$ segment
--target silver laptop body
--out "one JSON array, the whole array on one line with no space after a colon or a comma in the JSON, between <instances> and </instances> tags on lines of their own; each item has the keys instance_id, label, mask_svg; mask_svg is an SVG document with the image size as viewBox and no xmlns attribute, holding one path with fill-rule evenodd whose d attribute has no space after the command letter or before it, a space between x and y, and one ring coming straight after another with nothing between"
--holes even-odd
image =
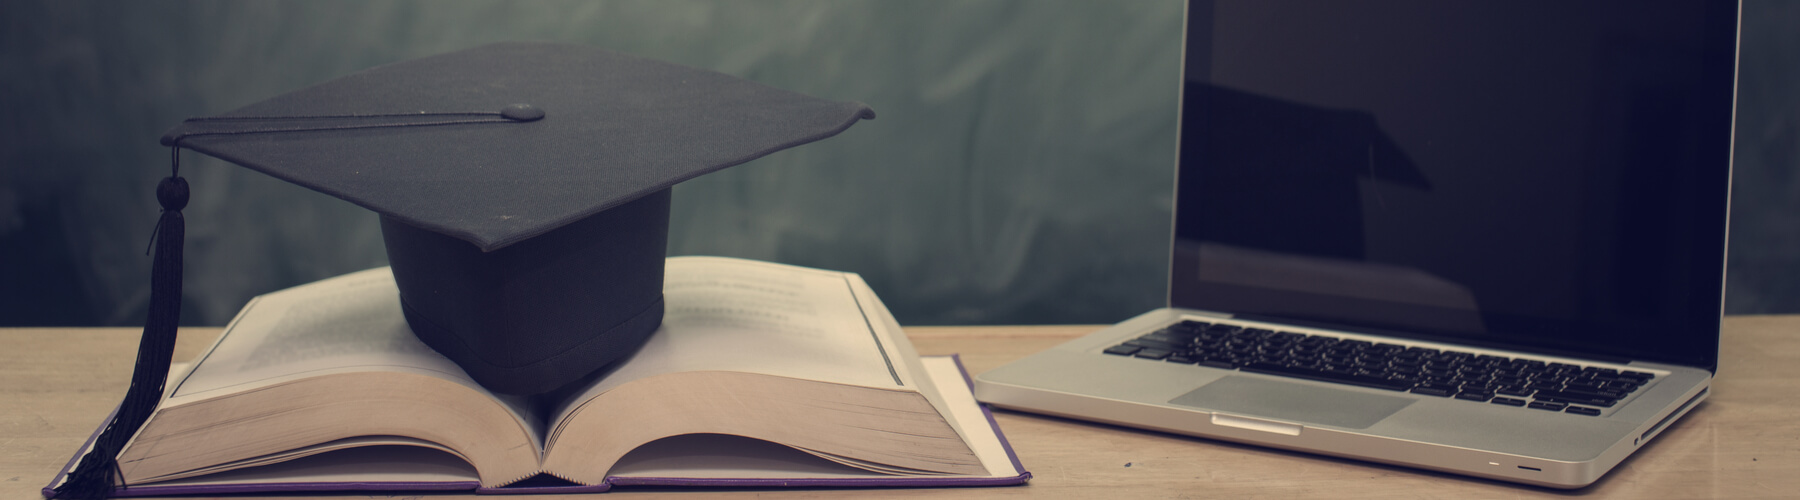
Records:
<instances>
[{"instance_id":1,"label":"silver laptop body","mask_svg":"<svg viewBox=\"0 0 1800 500\"><path fill-rule=\"evenodd\" d=\"M1558 488L1588 486L1706 398L1717 365L1735 81L1738 8L1735 2L1332 2L1223 0L1189 2L1169 305L974 377L977 399L1004 408Z\"/></svg>"}]
</instances>

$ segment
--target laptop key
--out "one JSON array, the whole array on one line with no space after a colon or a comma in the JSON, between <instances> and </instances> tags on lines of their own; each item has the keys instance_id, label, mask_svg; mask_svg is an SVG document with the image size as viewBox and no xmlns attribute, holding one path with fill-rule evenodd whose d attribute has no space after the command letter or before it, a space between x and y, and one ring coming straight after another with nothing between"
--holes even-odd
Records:
<instances>
[{"instance_id":1,"label":"laptop key","mask_svg":"<svg viewBox=\"0 0 1800 500\"><path fill-rule=\"evenodd\" d=\"M1172 351L1167 349L1151 348L1145 348L1133 354L1134 357L1148 359L1155 359L1160 360L1172 354Z\"/></svg>"},{"instance_id":2,"label":"laptop key","mask_svg":"<svg viewBox=\"0 0 1800 500\"><path fill-rule=\"evenodd\" d=\"M1412 384L1378 377L1374 377L1351 374L1335 374L1320 370L1269 363L1252 362L1241 366L1242 371L1288 376L1305 379L1346 384L1387 390L1400 391L1410 388Z\"/></svg>"},{"instance_id":3,"label":"laptop key","mask_svg":"<svg viewBox=\"0 0 1800 500\"><path fill-rule=\"evenodd\" d=\"M1383 343L1379 343L1371 346L1368 350L1384 353L1390 355L1404 351L1405 347L1397 344Z\"/></svg>"},{"instance_id":4,"label":"laptop key","mask_svg":"<svg viewBox=\"0 0 1800 500\"><path fill-rule=\"evenodd\" d=\"M1507 397L1494 397L1490 402L1493 404L1497 404L1509 406L1521 407L1527 404L1527 400Z\"/></svg>"},{"instance_id":5,"label":"laptop key","mask_svg":"<svg viewBox=\"0 0 1800 500\"><path fill-rule=\"evenodd\" d=\"M1490 366L1506 364L1512 362L1512 359L1503 357L1488 355L1478 355L1473 360L1474 364L1485 366Z\"/></svg>"},{"instance_id":6,"label":"laptop key","mask_svg":"<svg viewBox=\"0 0 1800 500\"><path fill-rule=\"evenodd\" d=\"M1535 391L1522 386L1509 386L1498 389L1496 392L1503 395L1519 397L1527 397L1533 394Z\"/></svg>"},{"instance_id":7,"label":"laptop key","mask_svg":"<svg viewBox=\"0 0 1800 500\"><path fill-rule=\"evenodd\" d=\"M1291 332L1284 332L1278 332L1270 336L1271 339L1294 342L1302 341L1306 336L1302 334Z\"/></svg>"},{"instance_id":8,"label":"laptop key","mask_svg":"<svg viewBox=\"0 0 1800 500\"><path fill-rule=\"evenodd\" d=\"M1600 410L1595 408L1590 408L1578 406L1568 406L1564 412L1568 413L1591 416L1596 416L1600 414Z\"/></svg>"},{"instance_id":9,"label":"laptop key","mask_svg":"<svg viewBox=\"0 0 1800 500\"><path fill-rule=\"evenodd\" d=\"M1234 369L1238 367L1237 363L1234 362L1227 358L1209 358L1196 363L1202 366L1205 366L1224 369Z\"/></svg>"},{"instance_id":10,"label":"laptop key","mask_svg":"<svg viewBox=\"0 0 1800 500\"><path fill-rule=\"evenodd\" d=\"M1563 403L1556 402L1534 401L1528 404L1528 408L1552 411L1562 411L1567 405Z\"/></svg>"},{"instance_id":11,"label":"laptop key","mask_svg":"<svg viewBox=\"0 0 1800 500\"><path fill-rule=\"evenodd\" d=\"M1463 391L1454 396L1455 399L1484 402L1492 398L1494 394L1487 392L1481 392Z\"/></svg>"},{"instance_id":12,"label":"laptop key","mask_svg":"<svg viewBox=\"0 0 1800 500\"><path fill-rule=\"evenodd\" d=\"M1604 383L1603 381L1588 379L1579 379L1566 383L1567 390L1598 390Z\"/></svg>"},{"instance_id":13,"label":"laptop key","mask_svg":"<svg viewBox=\"0 0 1800 500\"><path fill-rule=\"evenodd\" d=\"M1172 350L1178 346L1176 344L1145 338L1138 338L1125 342L1126 345L1133 345L1149 349L1153 348L1158 349Z\"/></svg>"},{"instance_id":14,"label":"laptop key","mask_svg":"<svg viewBox=\"0 0 1800 500\"><path fill-rule=\"evenodd\" d=\"M1614 400L1621 399L1627 394L1622 392L1607 390L1594 390L1572 387L1572 386L1560 391L1553 391L1563 397L1578 397L1596 399L1603 399Z\"/></svg>"},{"instance_id":15,"label":"laptop key","mask_svg":"<svg viewBox=\"0 0 1800 500\"><path fill-rule=\"evenodd\" d=\"M1209 323L1191 320L1185 320L1172 326L1170 328L1191 332L1198 332L1212 325Z\"/></svg>"},{"instance_id":16,"label":"laptop key","mask_svg":"<svg viewBox=\"0 0 1800 500\"><path fill-rule=\"evenodd\" d=\"M1420 347L1408 347L1405 352L1410 353L1415 353L1421 355L1435 355L1440 351L1439 350Z\"/></svg>"},{"instance_id":17,"label":"laptop key","mask_svg":"<svg viewBox=\"0 0 1800 500\"><path fill-rule=\"evenodd\" d=\"M1534 383L1526 387L1528 389L1534 391L1559 391L1563 387L1559 384L1554 383L1538 382L1539 383Z\"/></svg>"},{"instance_id":18,"label":"laptop key","mask_svg":"<svg viewBox=\"0 0 1800 500\"><path fill-rule=\"evenodd\" d=\"M1567 389L1563 392L1571 392L1583 395L1590 395L1597 398L1610 399L1622 399L1631 392L1616 389L1609 386L1598 390L1579 390Z\"/></svg>"},{"instance_id":19,"label":"laptop key","mask_svg":"<svg viewBox=\"0 0 1800 500\"><path fill-rule=\"evenodd\" d=\"M1412 393L1442 397L1447 397L1456 392L1456 390L1439 386L1421 386L1410 389Z\"/></svg>"},{"instance_id":20,"label":"laptop key","mask_svg":"<svg viewBox=\"0 0 1800 500\"><path fill-rule=\"evenodd\" d=\"M1165 343L1173 345L1185 345L1192 342L1193 337L1166 331L1158 331L1142 336L1137 340L1151 340Z\"/></svg>"},{"instance_id":21,"label":"laptop key","mask_svg":"<svg viewBox=\"0 0 1800 500\"><path fill-rule=\"evenodd\" d=\"M1539 391L1534 395L1534 399L1541 401L1551 401L1561 403L1579 404L1591 406L1606 407L1611 407L1616 403L1615 399L1589 397L1565 392L1547 391Z\"/></svg>"},{"instance_id":22,"label":"laptop key","mask_svg":"<svg viewBox=\"0 0 1800 500\"><path fill-rule=\"evenodd\" d=\"M1262 354L1258 354L1252 357L1253 360L1269 363L1278 364L1288 364L1290 357L1281 353L1264 353Z\"/></svg>"},{"instance_id":23,"label":"laptop key","mask_svg":"<svg viewBox=\"0 0 1800 500\"><path fill-rule=\"evenodd\" d=\"M1131 345L1117 345L1119 346L1110 347L1103 351L1105 354L1121 355L1130 356L1143 348Z\"/></svg>"}]
</instances>

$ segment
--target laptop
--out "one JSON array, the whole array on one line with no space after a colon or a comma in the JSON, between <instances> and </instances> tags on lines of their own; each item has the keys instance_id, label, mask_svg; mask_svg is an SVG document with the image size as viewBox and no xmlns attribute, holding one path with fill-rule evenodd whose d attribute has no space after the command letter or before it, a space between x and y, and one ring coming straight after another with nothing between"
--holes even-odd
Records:
<instances>
[{"instance_id":1,"label":"laptop","mask_svg":"<svg viewBox=\"0 0 1800 500\"><path fill-rule=\"evenodd\" d=\"M1717 366L1724 282L1738 27L1737 2L1487 2L1220 0L1188 4L1168 305L975 377L977 399L1004 408L1558 488L1588 486L1706 398Z\"/></svg>"}]
</instances>

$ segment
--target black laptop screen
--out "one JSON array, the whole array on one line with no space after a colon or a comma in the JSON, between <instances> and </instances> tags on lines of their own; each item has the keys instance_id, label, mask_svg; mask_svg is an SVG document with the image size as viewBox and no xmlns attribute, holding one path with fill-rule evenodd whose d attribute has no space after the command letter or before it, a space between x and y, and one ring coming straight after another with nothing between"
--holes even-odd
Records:
<instances>
[{"instance_id":1,"label":"black laptop screen","mask_svg":"<svg viewBox=\"0 0 1800 500\"><path fill-rule=\"evenodd\" d=\"M1723 285L1737 23L1736 2L1687 1L1525 2L1196 0L1189 7L1170 305L1414 337L1551 353L1577 353L1714 368Z\"/></svg>"}]
</instances>

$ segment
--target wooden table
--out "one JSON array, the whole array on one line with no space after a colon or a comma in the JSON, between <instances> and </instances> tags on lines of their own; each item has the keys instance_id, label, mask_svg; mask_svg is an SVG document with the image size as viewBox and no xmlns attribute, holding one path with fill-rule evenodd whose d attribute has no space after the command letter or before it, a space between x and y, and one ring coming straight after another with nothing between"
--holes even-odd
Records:
<instances>
[{"instance_id":1,"label":"wooden table","mask_svg":"<svg viewBox=\"0 0 1800 500\"><path fill-rule=\"evenodd\" d=\"M1726 319L1721 366L1713 397L1590 488L1566 492L999 410L995 415L1033 479L1027 486L979 489L615 491L596 498L619 499L654 496L891 497L1206 498L1506 498L1584 496L1603 498L1800 498L1800 350L1800 316L1745 316ZM32 499L121 397L128 380L138 333L134 329L0 329L0 498ZM969 371L977 373L1094 330L1097 326L1036 326L1028 327L914 327L907 331L923 354L960 353ZM182 331L176 359L190 359L217 337L219 329L193 328Z\"/></svg>"}]
</instances>

